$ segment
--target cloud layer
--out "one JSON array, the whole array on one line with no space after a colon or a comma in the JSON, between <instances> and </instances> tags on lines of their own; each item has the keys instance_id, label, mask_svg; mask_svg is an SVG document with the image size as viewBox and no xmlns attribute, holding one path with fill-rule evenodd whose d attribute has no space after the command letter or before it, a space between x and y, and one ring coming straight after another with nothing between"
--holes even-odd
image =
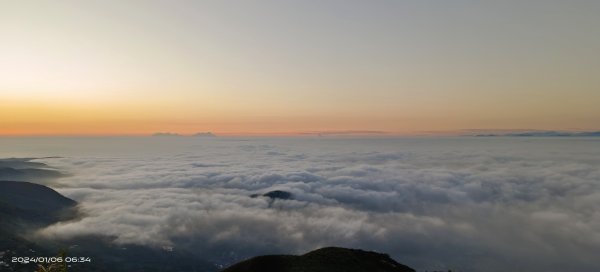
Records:
<instances>
[{"instance_id":1,"label":"cloud layer","mask_svg":"<svg viewBox=\"0 0 600 272\"><path fill-rule=\"evenodd\" d=\"M58 180L60 192L78 201L87 216L78 221L56 224L41 231L43 235L56 238L67 238L99 234L113 237L115 243L194 249L199 255L220 262L229 262L253 255L275 253L298 253L328 245L352 247L388 252L400 262L421 269L451 269L465 271L598 271L600 267L596 259L600 252L600 169L600 148L597 140L581 139L483 139L465 138L400 139L194 139L146 139L130 146L126 155L117 151L118 144L106 142L102 154L88 153L44 160L47 164L72 174ZM251 194L261 194L274 190L283 190L293 194L293 200L271 200L263 197L251 198Z\"/></svg>"}]
</instances>

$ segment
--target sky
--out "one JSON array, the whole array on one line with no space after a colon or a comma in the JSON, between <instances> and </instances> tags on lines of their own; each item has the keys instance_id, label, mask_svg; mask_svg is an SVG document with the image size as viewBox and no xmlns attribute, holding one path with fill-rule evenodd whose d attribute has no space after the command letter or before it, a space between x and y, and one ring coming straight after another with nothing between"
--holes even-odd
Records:
<instances>
[{"instance_id":1,"label":"sky","mask_svg":"<svg viewBox=\"0 0 600 272\"><path fill-rule=\"evenodd\" d=\"M588 1L232 1L12 1L0 0L0 135L135 135L166 131L184 134L207 131L223 134L293 134L324 131L377 131L393 134L441 133L474 129L596 130L600 121L600 54L600 1Z\"/></svg>"}]
</instances>

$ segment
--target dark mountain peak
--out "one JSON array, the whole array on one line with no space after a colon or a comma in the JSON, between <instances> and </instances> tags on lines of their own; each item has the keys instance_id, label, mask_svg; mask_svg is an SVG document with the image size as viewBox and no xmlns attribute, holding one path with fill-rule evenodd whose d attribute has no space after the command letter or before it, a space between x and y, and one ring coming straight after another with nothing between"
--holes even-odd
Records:
<instances>
[{"instance_id":1,"label":"dark mountain peak","mask_svg":"<svg viewBox=\"0 0 600 272\"><path fill-rule=\"evenodd\" d=\"M335 247L327 247L312 251L300 256L290 255L274 255L258 256L231 266L222 272L326 272L414 272L415 270L392 259L389 255L370 251Z\"/></svg>"},{"instance_id":2,"label":"dark mountain peak","mask_svg":"<svg viewBox=\"0 0 600 272\"><path fill-rule=\"evenodd\" d=\"M347 257L352 257L350 258L359 257L365 257L383 259L391 259L389 255L372 251L367 251L359 249L355 249L336 247L325 247L307 253L301 256L311 258Z\"/></svg>"},{"instance_id":3,"label":"dark mountain peak","mask_svg":"<svg viewBox=\"0 0 600 272\"><path fill-rule=\"evenodd\" d=\"M292 193L285 191L279 190L276 190L268 192L264 194L263 195L263 196L268 197L272 199L291 199L292 197Z\"/></svg>"},{"instance_id":4,"label":"dark mountain peak","mask_svg":"<svg viewBox=\"0 0 600 272\"><path fill-rule=\"evenodd\" d=\"M286 191L278 190L274 190L263 194L254 194L250 196L253 198L255 198L260 196L270 198L271 200L280 199L284 200L291 199L292 199L293 196L292 193Z\"/></svg>"}]
</instances>

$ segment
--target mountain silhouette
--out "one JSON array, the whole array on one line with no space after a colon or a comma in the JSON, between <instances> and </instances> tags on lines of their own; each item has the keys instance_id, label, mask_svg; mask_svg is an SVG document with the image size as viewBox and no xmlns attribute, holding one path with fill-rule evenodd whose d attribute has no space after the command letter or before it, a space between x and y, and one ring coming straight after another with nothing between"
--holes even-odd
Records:
<instances>
[{"instance_id":1,"label":"mountain silhouette","mask_svg":"<svg viewBox=\"0 0 600 272\"><path fill-rule=\"evenodd\" d=\"M351 249L335 247L327 247L312 251L300 256L292 255L268 255L255 257L233 265L223 270L222 272L414 272L415 270L392 259L389 255L380 253L355 249Z\"/></svg>"}]
</instances>

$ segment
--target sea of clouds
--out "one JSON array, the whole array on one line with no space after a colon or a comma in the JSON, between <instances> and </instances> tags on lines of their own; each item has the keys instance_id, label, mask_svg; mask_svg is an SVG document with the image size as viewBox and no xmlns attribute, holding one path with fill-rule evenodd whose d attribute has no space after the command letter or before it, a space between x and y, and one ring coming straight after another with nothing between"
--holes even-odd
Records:
<instances>
[{"instance_id":1,"label":"sea of clouds","mask_svg":"<svg viewBox=\"0 0 600 272\"><path fill-rule=\"evenodd\" d=\"M77 142L64 157L39 160L69 174L52 184L59 192L78 201L85 216L77 221L59 223L41 230L41 234L51 238L66 239L91 235L105 235L117 243L189 249L217 262L231 262L259 254L300 253L324 246L341 246L386 252L400 262L421 270L450 269L461 271L600 271L600 178L600 140L590 138L561 139L483 138L468 137L444 138L355 139L351 138L217 138L213 139L161 138L92 140ZM274 190L283 190L293 193L293 199L273 201L265 197L251 197Z\"/></svg>"}]
</instances>

